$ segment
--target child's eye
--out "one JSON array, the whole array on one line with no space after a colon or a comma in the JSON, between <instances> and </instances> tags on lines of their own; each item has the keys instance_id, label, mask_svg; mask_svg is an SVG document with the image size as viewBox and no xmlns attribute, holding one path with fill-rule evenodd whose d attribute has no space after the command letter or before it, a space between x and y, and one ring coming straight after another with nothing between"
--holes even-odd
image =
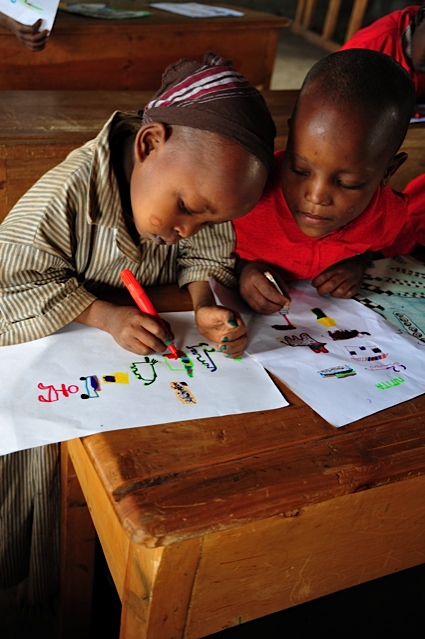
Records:
<instances>
[{"instance_id":1,"label":"child's eye","mask_svg":"<svg viewBox=\"0 0 425 639\"><path fill-rule=\"evenodd\" d=\"M303 170L298 168L293 165L290 165L290 170L295 174L300 176L304 176L308 175L308 171L307 170Z\"/></svg>"},{"instance_id":2,"label":"child's eye","mask_svg":"<svg viewBox=\"0 0 425 639\"><path fill-rule=\"evenodd\" d=\"M357 190L361 189L363 185L361 184L350 185L339 182L339 186L344 189L349 190Z\"/></svg>"},{"instance_id":3,"label":"child's eye","mask_svg":"<svg viewBox=\"0 0 425 639\"><path fill-rule=\"evenodd\" d=\"M192 215L192 212L185 206L184 202L180 200L179 203L179 210L183 213L188 215Z\"/></svg>"}]
</instances>

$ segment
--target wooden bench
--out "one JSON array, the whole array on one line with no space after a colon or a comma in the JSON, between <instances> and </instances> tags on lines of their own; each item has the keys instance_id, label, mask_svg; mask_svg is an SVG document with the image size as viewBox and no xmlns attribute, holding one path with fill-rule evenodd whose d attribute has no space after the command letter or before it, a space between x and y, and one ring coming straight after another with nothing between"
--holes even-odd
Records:
<instances>
[{"instance_id":1,"label":"wooden bench","mask_svg":"<svg viewBox=\"0 0 425 639\"><path fill-rule=\"evenodd\" d=\"M139 110L152 96L152 92L103 91L0 91L0 222L16 202L45 172L62 161L70 151L80 146L88 140L94 138L114 110ZM425 171L425 124L415 124L410 127L402 148L410 157L397 172L390 184L401 191L409 180ZM277 129L276 148L285 148L287 135L287 125L298 91L294 90L265 91L264 95L275 121Z\"/></svg>"},{"instance_id":2,"label":"wooden bench","mask_svg":"<svg viewBox=\"0 0 425 639\"><path fill-rule=\"evenodd\" d=\"M46 47L43 51L33 53L27 50L10 31L0 27L0 90L158 90L164 69L183 56L201 61L206 52L211 50L233 60L235 67L260 89L269 89L281 29L290 25L290 19L243 8L243 16L194 19L155 9L139 2L133 3L134 9L147 8L153 14L144 18L124 20L102 20L59 11Z\"/></svg>"}]
</instances>

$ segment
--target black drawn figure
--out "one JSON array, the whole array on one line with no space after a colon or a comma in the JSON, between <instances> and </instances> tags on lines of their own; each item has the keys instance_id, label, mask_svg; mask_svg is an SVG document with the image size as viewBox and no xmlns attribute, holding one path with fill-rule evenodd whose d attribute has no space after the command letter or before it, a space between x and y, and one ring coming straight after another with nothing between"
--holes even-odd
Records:
<instances>
[{"instance_id":1,"label":"black drawn figure","mask_svg":"<svg viewBox=\"0 0 425 639\"><path fill-rule=\"evenodd\" d=\"M171 382L170 385L172 389L176 392L176 395L180 402L184 404L197 404L196 399L193 394L188 387L188 383L184 382Z\"/></svg>"},{"instance_id":2,"label":"black drawn figure","mask_svg":"<svg viewBox=\"0 0 425 639\"><path fill-rule=\"evenodd\" d=\"M345 340L360 336L361 335L366 335L370 336L370 333L366 332L360 332L355 329L338 329L334 331L328 331L329 336L335 341L340 340Z\"/></svg>"},{"instance_id":3,"label":"black drawn figure","mask_svg":"<svg viewBox=\"0 0 425 639\"><path fill-rule=\"evenodd\" d=\"M201 364L212 372L214 372L217 370L217 366L209 354L215 352L215 347L210 347L208 343L202 342L198 344L193 346L185 346L200 364ZM201 350L201 352L198 351Z\"/></svg>"},{"instance_id":4,"label":"black drawn figure","mask_svg":"<svg viewBox=\"0 0 425 639\"><path fill-rule=\"evenodd\" d=\"M288 316L288 313L281 310L282 311L279 311L280 315L285 319L286 323L287 324L277 324L270 326L274 329L280 331L291 330L296 329L296 326L291 323Z\"/></svg>"},{"instance_id":5,"label":"black drawn figure","mask_svg":"<svg viewBox=\"0 0 425 639\"><path fill-rule=\"evenodd\" d=\"M298 336L294 335L284 337L284 342L288 345L292 347L303 346L307 346L315 353L326 353L330 352L326 348L326 343L319 342L310 336L306 333L302 333Z\"/></svg>"}]
</instances>

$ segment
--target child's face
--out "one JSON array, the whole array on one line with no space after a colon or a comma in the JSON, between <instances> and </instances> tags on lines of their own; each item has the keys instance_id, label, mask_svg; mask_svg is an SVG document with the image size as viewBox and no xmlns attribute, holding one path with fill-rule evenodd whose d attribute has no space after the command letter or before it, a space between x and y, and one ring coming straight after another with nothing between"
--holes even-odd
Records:
<instances>
[{"instance_id":1,"label":"child's face","mask_svg":"<svg viewBox=\"0 0 425 639\"><path fill-rule=\"evenodd\" d=\"M303 99L299 107L295 120L292 124L282 170L282 188L288 205L300 230L309 237L318 238L344 226L357 217L365 210L377 188L386 174L389 163L389 151L382 139L382 134L357 114L348 112L329 104L312 107L313 101Z\"/></svg>"},{"instance_id":2,"label":"child's face","mask_svg":"<svg viewBox=\"0 0 425 639\"><path fill-rule=\"evenodd\" d=\"M218 136L219 144L211 157L207 146L191 152L172 142L173 138L152 143L148 153L142 151L133 169L131 180L131 199L134 222L140 236L161 244L173 245L183 238L192 236L208 225L217 224L243 216L251 210L260 198L267 178L266 170L262 163L238 145Z\"/></svg>"}]
</instances>

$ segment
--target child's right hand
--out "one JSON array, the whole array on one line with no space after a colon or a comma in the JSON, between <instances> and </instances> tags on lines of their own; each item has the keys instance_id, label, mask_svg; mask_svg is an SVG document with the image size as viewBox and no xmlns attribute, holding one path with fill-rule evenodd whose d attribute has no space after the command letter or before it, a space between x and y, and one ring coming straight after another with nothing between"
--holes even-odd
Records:
<instances>
[{"instance_id":1,"label":"child's right hand","mask_svg":"<svg viewBox=\"0 0 425 639\"><path fill-rule=\"evenodd\" d=\"M122 348L138 355L145 355L164 352L168 344L172 343L174 337L167 322L162 320L163 324L155 318L143 313L133 306L120 306L99 300L95 300L75 321L99 328L109 333Z\"/></svg>"},{"instance_id":2,"label":"child's right hand","mask_svg":"<svg viewBox=\"0 0 425 639\"><path fill-rule=\"evenodd\" d=\"M276 273L276 269L266 263L254 262L244 262L239 271L239 290L242 297L252 310L261 314L273 314L289 304L290 297L285 284L282 279ZM267 271L271 271L278 283L284 295L280 294L269 280L263 275Z\"/></svg>"}]
</instances>

